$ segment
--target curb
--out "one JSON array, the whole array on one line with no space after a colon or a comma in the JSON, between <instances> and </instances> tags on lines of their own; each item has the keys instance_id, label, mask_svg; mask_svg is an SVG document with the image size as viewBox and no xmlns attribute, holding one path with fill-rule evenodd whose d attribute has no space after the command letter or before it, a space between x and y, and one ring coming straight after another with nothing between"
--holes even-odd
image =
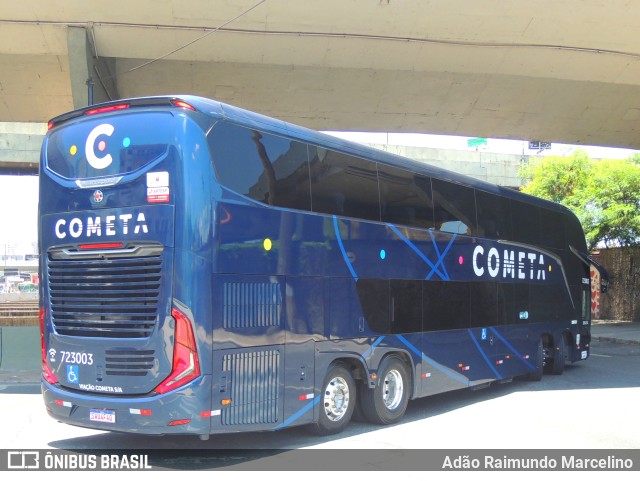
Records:
<instances>
[{"instance_id":1,"label":"curb","mask_svg":"<svg viewBox=\"0 0 640 481\"><path fill-rule=\"evenodd\" d=\"M612 337L600 336L592 336L592 340L594 340L615 343L619 344L640 345L640 340L630 339L624 339Z\"/></svg>"}]
</instances>

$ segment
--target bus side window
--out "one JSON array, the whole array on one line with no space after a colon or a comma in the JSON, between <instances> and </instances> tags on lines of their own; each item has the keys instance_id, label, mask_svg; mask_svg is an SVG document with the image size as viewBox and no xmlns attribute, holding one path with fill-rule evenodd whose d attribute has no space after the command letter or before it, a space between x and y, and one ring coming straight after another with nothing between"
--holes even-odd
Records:
<instances>
[{"instance_id":1,"label":"bus side window","mask_svg":"<svg viewBox=\"0 0 640 481\"><path fill-rule=\"evenodd\" d=\"M543 233L540 240L542 245L548 247L559 249L563 249L566 243L565 238L565 217L563 213L541 208L539 212L540 228L540 232Z\"/></svg>"},{"instance_id":2,"label":"bus side window","mask_svg":"<svg viewBox=\"0 0 640 481\"><path fill-rule=\"evenodd\" d=\"M471 235L477 233L476 222L476 210L474 189L449 182L436 179L432 179L435 224L435 228L442 231L466 235Z\"/></svg>"},{"instance_id":3,"label":"bus side window","mask_svg":"<svg viewBox=\"0 0 640 481\"><path fill-rule=\"evenodd\" d=\"M309 145L310 151L310 169L312 204L313 211L328 214L340 215L376 221L380 221L380 212L376 163L357 157Z\"/></svg>"},{"instance_id":4,"label":"bus side window","mask_svg":"<svg viewBox=\"0 0 640 481\"><path fill-rule=\"evenodd\" d=\"M513 240L525 244L534 245L538 245L540 240L539 223L539 208L535 206L526 204L525 203L513 200L511 203L511 215L513 230Z\"/></svg>"},{"instance_id":5,"label":"bus side window","mask_svg":"<svg viewBox=\"0 0 640 481\"><path fill-rule=\"evenodd\" d=\"M511 238L512 234L511 217L510 203L508 199L482 191L476 190L477 213L478 227L478 235L486 238L507 240Z\"/></svg>"},{"instance_id":6,"label":"bus side window","mask_svg":"<svg viewBox=\"0 0 640 481\"><path fill-rule=\"evenodd\" d=\"M393 167L379 164L378 168L381 210L382 221L396 224L429 229L433 227L433 206L431 188L431 179Z\"/></svg>"},{"instance_id":7,"label":"bus side window","mask_svg":"<svg viewBox=\"0 0 640 481\"><path fill-rule=\"evenodd\" d=\"M268 205L304 210L311 210L307 145L300 142L223 122L219 122L211 131L208 138L217 177L221 184L236 192Z\"/></svg>"}]
</instances>

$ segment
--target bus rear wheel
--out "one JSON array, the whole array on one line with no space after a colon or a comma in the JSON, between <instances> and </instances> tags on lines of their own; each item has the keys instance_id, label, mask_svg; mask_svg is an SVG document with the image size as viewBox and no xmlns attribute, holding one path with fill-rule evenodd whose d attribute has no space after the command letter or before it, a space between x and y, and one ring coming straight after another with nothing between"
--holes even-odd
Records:
<instances>
[{"instance_id":1,"label":"bus rear wheel","mask_svg":"<svg viewBox=\"0 0 640 481\"><path fill-rule=\"evenodd\" d=\"M311 430L318 435L329 435L341 432L348 424L353 414L356 400L356 385L350 372L343 364L335 364L330 366L323 382L323 390L321 394L319 418L316 424L310 426Z\"/></svg>"},{"instance_id":2,"label":"bus rear wheel","mask_svg":"<svg viewBox=\"0 0 640 481\"><path fill-rule=\"evenodd\" d=\"M529 374L528 379L531 381L539 381L543 378L545 360L543 338L539 338L538 344L534 360L535 362L534 370Z\"/></svg>"},{"instance_id":3,"label":"bus rear wheel","mask_svg":"<svg viewBox=\"0 0 640 481\"><path fill-rule=\"evenodd\" d=\"M359 401L363 416L371 423L387 425L394 423L401 419L405 412L408 404L410 385L407 367L403 361L394 355L384 359L380 367L376 386L372 389L368 388L362 389Z\"/></svg>"},{"instance_id":4,"label":"bus rear wheel","mask_svg":"<svg viewBox=\"0 0 640 481\"><path fill-rule=\"evenodd\" d=\"M562 335L557 347L554 352L554 355L550 367L550 373L554 375L558 375L562 374L564 370L566 365L567 357L569 350L567 341L566 336Z\"/></svg>"}]
</instances>

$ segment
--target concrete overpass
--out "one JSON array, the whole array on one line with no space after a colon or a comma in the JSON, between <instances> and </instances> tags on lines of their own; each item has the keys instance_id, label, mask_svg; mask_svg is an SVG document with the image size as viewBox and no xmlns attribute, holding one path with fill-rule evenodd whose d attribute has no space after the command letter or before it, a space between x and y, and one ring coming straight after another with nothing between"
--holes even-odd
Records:
<instances>
[{"instance_id":1,"label":"concrete overpass","mask_svg":"<svg viewBox=\"0 0 640 481\"><path fill-rule=\"evenodd\" d=\"M3 3L0 13L0 121L39 122L88 102L88 81L93 87L93 100L166 93L189 93L207 96L320 130L423 132L640 148L640 3L621 0L532 0L528 2L507 2L496 0L326 0L322 2L278 0L110 0L70 0L63 2L27 0Z\"/></svg>"}]
</instances>

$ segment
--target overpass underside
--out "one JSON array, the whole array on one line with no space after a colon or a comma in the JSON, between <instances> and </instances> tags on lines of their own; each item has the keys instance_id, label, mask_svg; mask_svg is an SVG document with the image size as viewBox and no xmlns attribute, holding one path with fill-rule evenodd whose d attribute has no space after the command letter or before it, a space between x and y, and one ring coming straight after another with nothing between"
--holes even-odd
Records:
<instances>
[{"instance_id":1,"label":"overpass underside","mask_svg":"<svg viewBox=\"0 0 640 481\"><path fill-rule=\"evenodd\" d=\"M91 0L46 4L29 0L4 7L0 20L0 121L43 122L65 111L94 102L125 97L175 93L203 95L320 130L338 130L433 133L639 148L640 94L640 3L590 0L499 2L488 0L464 0L457 2L430 2L419 0L292 2L272 0L157 2L151 0L100 2Z\"/></svg>"}]
</instances>

